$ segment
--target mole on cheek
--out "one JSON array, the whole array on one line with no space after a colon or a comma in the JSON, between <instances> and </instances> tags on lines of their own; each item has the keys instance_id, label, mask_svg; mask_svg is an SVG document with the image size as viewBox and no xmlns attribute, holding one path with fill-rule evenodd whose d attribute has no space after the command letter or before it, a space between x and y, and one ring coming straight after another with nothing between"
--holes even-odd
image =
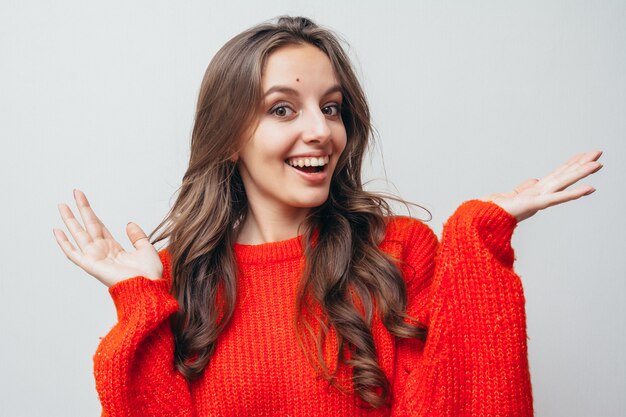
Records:
<instances>
[{"instance_id":1,"label":"mole on cheek","mask_svg":"<svg viewBox=\"0 0 626 417\"><path fill-rule=\"evenodd\" d=\"M296 81L299 82L299 78L296 78Z\"/></svg>"}]
</instances>

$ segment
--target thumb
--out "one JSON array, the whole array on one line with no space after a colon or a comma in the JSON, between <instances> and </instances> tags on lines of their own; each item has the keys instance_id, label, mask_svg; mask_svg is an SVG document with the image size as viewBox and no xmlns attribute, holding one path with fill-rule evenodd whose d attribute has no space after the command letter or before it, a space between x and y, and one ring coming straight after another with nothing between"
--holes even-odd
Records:
<instances>
[{"instance_id":1,"label":"thumb","mask_svg":"<svg viewBox=\"0 0 626 417\"><path fill-rule=\"evenodd\" d=\"M139 250L140 249L147 246L151 246L151 245L144 231L136 224L132 222L129 222L126 227L126 232L129 239L135 248Z\"/></svg>"}]
</instances>

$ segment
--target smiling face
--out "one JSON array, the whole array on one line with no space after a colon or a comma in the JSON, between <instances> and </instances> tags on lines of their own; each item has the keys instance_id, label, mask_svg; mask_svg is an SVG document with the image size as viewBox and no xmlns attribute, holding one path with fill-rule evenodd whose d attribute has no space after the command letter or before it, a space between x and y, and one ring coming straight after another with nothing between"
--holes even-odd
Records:
<instances>
[{"instance_id":1,"label":"smiling face","mask_svg":"<svg viewBox=\"0 0 626 417\"><path fill-rule=\"evenodd\" d=\"M342 92L330 61L324 52L313 46L307 44L283 46L272 52L267 59L262 78L263 101L255 129L238 154L238 163L250 209L259 212L270 212L301 217L312 208L322 205L328 198L331 179L339 157L346 145L346 132L341 116Z\"/></svg>"}]
</instances>

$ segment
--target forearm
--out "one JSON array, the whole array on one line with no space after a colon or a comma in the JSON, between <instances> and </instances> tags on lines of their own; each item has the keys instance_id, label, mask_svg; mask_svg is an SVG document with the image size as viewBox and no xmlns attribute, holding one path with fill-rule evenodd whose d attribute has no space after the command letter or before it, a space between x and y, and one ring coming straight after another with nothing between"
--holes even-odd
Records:
<instances>
[{"instance_id":1,"label":"forearm","mask_svg":"<svg viewBox=\"0 0 626 417\"><path fill-rule=\"evenodd\" d=\"M103 415L112 416L159 415L178 416L193 416L189 391L186 379L174 368L174 344L168 317L178 309L177 302L167 291L167 284L164 280L154 281L141 277L135 277L111 287L110 291L117 309L119 322L102 340L94 357L94 371L96 386L103 408Z\"/></svg>"},{"instance_id":2,"label":"forearm","mask_svg":"<svg viewBox=\"0 0 626 417\"><path fill-rule=\"evenodd\" d=\"M527 358L525 309L523 291L519 278L512 269L514 255L509 241L516 224L516 219L493 203L471 201L462 205L447 222L437 254L435 271L430 291L428 337L422 353L413 352L414 363L409 366L411 375L407 379L398 415L461 416L479 415L490 416L532 416L532 400Z\"/></svg>"}]
</instances>

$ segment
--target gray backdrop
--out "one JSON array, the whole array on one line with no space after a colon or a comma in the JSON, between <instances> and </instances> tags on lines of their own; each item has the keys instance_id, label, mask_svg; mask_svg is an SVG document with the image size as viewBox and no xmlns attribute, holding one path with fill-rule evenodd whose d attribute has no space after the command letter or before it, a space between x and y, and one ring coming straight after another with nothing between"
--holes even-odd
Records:
<instances>
[{"instance_id":1,"label":"gray backdrop","mask_svg":"<svg viewBox=\"0 0 626 417\"><path fill-rule=\"evenodd\" d=\"M626 132L626 1L420 1L410 2L267 1L259 2L159 1L1 1L0 6L0 166L3 182L0 300L0 414L4 416L94 416L100 412L92 374L92 356L100 339L116 321L113 305L104 286L69 262L57 247L51 228L63 226L55 205L72 201L72 187L84 189L99 215L127 248L124 225L131 220L151 231L166 212L186 166L195 99L205 67L218 48L241 29L281 14L303 14L338 31L346 38L368 95L380 141L368 163L367 178L388 178L371 186L376 189L398 190L402 196L432 210L431 227L439 233L443 222L462 201L498 191L507 191L525 178L542 176L577 151L603 148L605 168L588 182L599 189L593 196L550 210L520 224L513 241L527 297L530 361L537 416L622 416L626 414L625 319L626 201L624 196Z\"/></svg>"}]
</instances>

